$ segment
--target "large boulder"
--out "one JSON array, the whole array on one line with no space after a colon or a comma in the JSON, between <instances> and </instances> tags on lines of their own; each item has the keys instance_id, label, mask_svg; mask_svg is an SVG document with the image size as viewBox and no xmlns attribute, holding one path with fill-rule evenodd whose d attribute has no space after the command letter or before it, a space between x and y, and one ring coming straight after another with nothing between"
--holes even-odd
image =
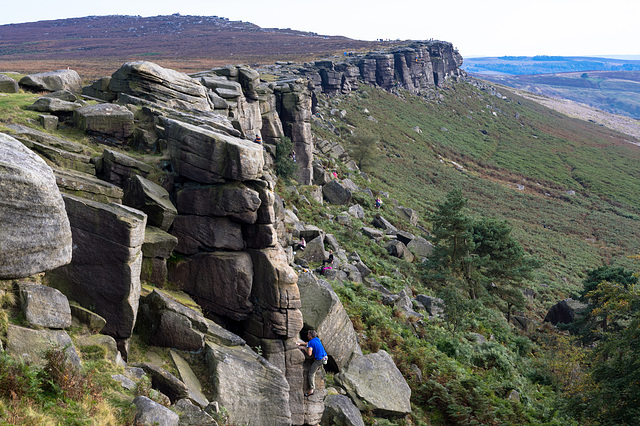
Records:
<instances>
[{"instance_id":1,"label":"large boulder","mask_svg":"<svg viewBox=\"0 0 640 426\"><path fill-rule=\"evenodd\" d=\"M19 80L19 84L24 88L36 92L46 91L51 92L62 90L68 90L74 93L80 93L82 89L82 83L81 78L76 71L67 69L33 74L28 75Z\"/></svg>"},{"instance_id":2,"label":"large boulder","mask_svg":"<svg viewBox=\"0 0 640 426\"><path fill-rule=\"evenodd\" d=\"M434 245L430 242L424 238L420 237L416 237L407 244L407 248L417 257L420 259L427 258L433 253Z\"/></svg>"},{"instance_id":3,"label":"large boulder","mask_svg":"<svg viewBox=\"0 0 640 426\"><path fill-rule=\"evenodd\" d=\"M103 103L104 104L87 105L77 109L74 112L74 120L76 127L86 132L98 133L114 137L118 139L124 139L132 136L134 124L134 115L130 110L123 106L115 104Z\"/></svg>"},{"instance_id":4,"label":"large boulder","mask_svg":"<svg viewBox=\"0 0 640 426\"><path fill-rule=\"evenodd\" d=\"M289 385L281 371L265 359L257 355L246 346L230 348L207 342L205 350L207 363L213 391L212 400L216 401L227 410L230 422L234 424L287 425L291 425L291 412L289 406Z\"/></svg>"},{"instance_id":5,"label":"large boulder","mask_svg":"<svg viewBox=\"0 0 640 426\"><path fill-rule=\"evenodd\" d=\"M56 289L38 284L29 282L19 282L18 287L21 307L27 322L30 326L43 327L55 329L63 329L71 326L71 310L67 299L61 292Z\"/></svg>"},{"instance_id":6,"label":"large boulder","mask_svg":"<svg viewBox=\"0 0 640 426\"><path fill-rule=\"evenodd\" d=\"M73 234L73 259L70 264L46 273L47 284L60 290L69 298L76 301L86 308L90 308L107 320L107 325L102 332L118 339L125 339L130 337L135 323L140 293L140 271L142 260L141 248L145 237L146 214L118 204L104 204L68 195L63 195Z\"/></svg>"},{"instance_id":7,"label":"large boulder","mask_svg":"<svg viewBox=\"0 0 640 426\"><path fill-rule=\"evenodd\" d=\"M161 186L139 175L135 175L126 181L124 191L123 204L142 211L148 215L148 225L157 227L165 231L169 229L174 219L177 214L177 210L170 200L169 192Z\"/></svg>"},{"instance_id":8,"label":"large boulder","mask_svg":"<svg viewBox=\"0 0 640 426\"><path fill-rule=\"evenodd\" d=\"M66 101L57 98L45 97L41 97L26 109L42 112L57 113L70 113L82 107L82 105L78 103Z\"/></svg>"},{"instance_id":9,"label":"large boulder","mask_svg":"<svg viewBox=\"0 0 640 426\"><path fill-rule=\"evenodd\" d=\"M328 282L316 279L314 275L309 273L299 275L298 284L302 305L300 309L303 315L305 325L309 328L316 329L331 360L341 370L349 361L353 355L363 355L352 323L338 297Z\"/></svg>"},{"instance_id":10,"label":"large boulder","mask_svg":"<svg viewBox=\"0 0 640 426\"><path fill-rule=\"evenodd\" d=\"M144 61L126 63L119 69L113 73L109 82L109 91L116 93L122 93L178 109L195 109L209 112L213 109L209 101L206 88L196 80L183 73L173 70L163 68L156 64Z\"/></svg>"},{"instance_id":11,"label":"large boulder","mask_svg":"<svg viewBox=\"0 0 640 426\"><path fill-rule=\"evenodd\" d=\"M381 350L379 352L357 357L351 360L347 366L339 373L335 377L336 382L342 386L360 410L370 409L377 413L391 415L404 415L411 412L410 398L411 394L411 389L387 352Z\"/></svg>"},{"instance_id":12,"label":"large boulder","mask_svg":"<svg viewBox=\"0 0 640 426\"><path fill-rule=\"evenodd\" d=\"M175 171L180 175L198 182L208 184L222 182L226 179L239 181L256 180L261 177L264 164L264 159L262 146L255 143L175 120L165 119L163 122L171 160Z\"/></svg>"},{"instance_id":13,"label":"large boulder","mask_svg":"<svg viewBox=\"0 0 640 426\"><path fill-rule=\"evenodd\" d=\"M578 314L582 313L588 306L588 305L579 301L568 298L561 301L551 307L545 317L544 322L550 322L554 325L561 323L568 324L572 322Z\"/></svg>"},{"instance_id":14,"label":"large boulder","mask_svg":"<svg viewBox=\"0 0 640 426\"><path fill-rule=\"evenodd\" d=\"M71 231L63 200L56 184L56 180L50 167L39 157L14 138L0 133L0 192L1 196L0 211L0 279L10 279L26 277L67 264L71 261L72 249L72 240Z\"/></svg>"},{"instance_id":15,"label":"large boulder","mask_svg":"<svg viewBox=\"0 0 640 426\"><path fill-rule=\"evenodd\" d=\"M21 359L26 362L43 368L46 364L45 354L49 350L55 348L64 351L69 362L74 366L78 368L82 366L81 361L70 337L64 330L35 330L14 325L9 325L6 338L7 345L6 350L9 355L16 359Z\"/></svg>"},{"instance_id":16,"label":"large boulder","mask_svg":"<svg viewBox=\"0 0 640 426\"><path fill-rule=\"evenodd\" d=\"M393 209L396 214L401 218L405 220L415 227L418 221L418 215L416 211L410 208L405 207L401 206L395 206Z\"/></svg>"},{"instance_id":17,"label":"large boulder","mask_svg":"<svg viewBox=\"0 0 640 426\"><path fill-rule=\"evenodd\" d=\"M343 205L347 204L351 201L352 195L352 191L345 186L337 180L333 180L323 186L323 193L324 197L328 203L332 204L336 204Z\"/></svg>"}]
</instances>

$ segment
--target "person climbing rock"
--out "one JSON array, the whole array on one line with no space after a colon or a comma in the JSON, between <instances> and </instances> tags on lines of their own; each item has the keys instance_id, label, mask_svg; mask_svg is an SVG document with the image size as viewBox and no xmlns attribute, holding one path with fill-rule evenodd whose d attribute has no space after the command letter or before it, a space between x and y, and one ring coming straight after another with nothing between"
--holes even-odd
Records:
<instances>
[{"instance_id":1,"label":"person climbing rock","mask_svg":"<svg viewBox=\"0 0 640 426\"><path fill-rule=\"evenodd\" d=\"M255 138L254 142L261 145L262 144L262 140L260 135L258 133Z\"/></svg>"},{"instance_id":2,"label":"person climbing rock","mask_svg":"<svg viewBox=\"0 0 640 426\"><path fill-rule=\"evenodd\" d=\"M312 357L314 360L308 371L308 376L309 390L305 393L305 397L308 397L314 394L315 388L315 375L318 369L328 361L328 356L321 341L318 336L316 330L308 330L307 337L308 341L305 345L304 341L296 344L307 356Z\"/></svg>"}]
</instances>

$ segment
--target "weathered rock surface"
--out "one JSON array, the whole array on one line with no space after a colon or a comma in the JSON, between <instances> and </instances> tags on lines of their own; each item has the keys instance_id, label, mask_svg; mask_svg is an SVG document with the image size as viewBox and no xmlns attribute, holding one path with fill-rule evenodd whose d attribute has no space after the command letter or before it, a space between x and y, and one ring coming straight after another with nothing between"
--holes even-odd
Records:
<instances>
[{"instance_id":1,"label":"weathered rock surface","mask_svg":"<svg viewBox=\"0 0 640 426\"><path fill-rule=\"evenodd\" d=\"M133 402L136 407L135 423L145 426L179 426L179 415L168 408L165 407L145 396L137 396Z\"/></svg>"},{"instance_id":2,"label":"weathered rock surface","mask_svg":"<svg viewBox=\"0 0 640 426\"><path fill-rule=\"evenodd\" d=\"M237 424L253 424L286 425L291 424L291 412L289 406L289 386L282 372L265 359L257 355L247 347L239 347L229 348L211 343L207 343L205 348L207 361L213 388L212 400L216 401L228 411L231 422ZM243 395L242 399L237 397Z\"/></svg>"},{"instance_id":3,"label":"weathered rock surface","mask_svg":"<svg viewBox=\"0 0 640 426\"><path fill-rule=\"evenodd\" d=\"M19 93L19 86L17 81L3 74L0 74L0 93Z\"/></svg>"},{"instance_id":4,"label":"weathered rock surface","mask_svg":"<svg viewBox=\"0 0 640 426\"><path fill-rule=\"evenodd\" d=\"M88 308L93 307L96 313L108 320L103 332L117 339L125 339L131 336L137 313L140 293L140 271L142 259L141 249L145 236L146 215L139 211L116 204L104 204L64 194L67 213L70 221L73 235L73 259L70 264L49 272L46 277L49 285L62 291L66 296Z\"/></svg>"},{"instance_id":5,"label":"weathered rock surface","mask_svg":"<svg viewBox=\"0 0 640 426\"><path fill-rule=\"evenodd\" d=\"M143 162L113 150L104 149L103 156L98 175L102 178L120 187L124 187L127 180L137 175L145 177L153 170L153 167Z\"/></svg>"},{"instance_id":6,"label":"weathered rock surface","mask_svg":"<svg viewBox=\"0 0 640 426\"><path fill-rule=\"evenodd\" d=\"M325 398L325 409L320 424L324 426L365 426L360 412L356 406L352 402L349 398L343 395L330 395Z\"/></svg>"},{"instance_id":7,"label":"weathered rock surface","mask_svg":"<svg viewBox=\"0 0 640 426\"><path fill-rule=\"evenodd\" d=\"M0 191L2 198L0 205L0 241L2 245L0 252L0 279L22 278L67 264L71 261L71 231L64 204L51 169L43 160L12 137L0 133Z\"/></svg>"},{"instance_id":8,"label":"weathered rock surface","mask_svg":"<svg viewBox=\"0 0 640 426\"><path fill-rule=\"evenodd\" d=\"M178 303L156 289L140 301L140 330L146 337L148 343L155 346L168 347L188 351L200 351L204 346L205 334L207 330L207 323L202 315Z\"/></svg>"},{"instance_id":9,"label":"weathered rock surface","mask_svg":"<svg viewBox=\"0 0 640 426\"><path fill-rule=\"evenodd\" d=\"M20 86L35 92L44 91L53 92L61 90L68 90L74 93L80 93L82 89L82 82L78 73L73 70L58 70L54 71L41 73L31 74L24 77L19 81Z\"/></svg>"},{"instance_id":10,"label":"weathered rock surface","mask_svg":"<svg viewBox=\"0 0 640 426\"><path fill-rule=\"evenodd\" d=\"M139 367L143 369L151 378L153 388L157 389L165 395L168 396L172 403L174 403L183 398L188 398L189 394L188 389L185 384L172 374L162 368L150 363L145 362L137 365Z\"/></svg>"},{"instance_id":11,"label":"weathered rock surface","mask_svg":"<svg viewBox=\"0 0 640 426\"><path fill-rule=\"evenodd\" d=\"M26 282L19 282L18 286L21 308L29 325L39 327L44 327L54 329L62 329L70 327L72 318L68 300L61 292L53 288L34 283Z\"/></svg>"},{"instance_id":12,"label":"weathered rock surface","mask_svg":"<svg viewBox=\"0 0 640 426\"><path fill-rule=\"evenodd\" d=\"M351 201L352 195L352 191L350 190L344 185L337 180L333 180L323 186L323 193L324 197L328 203L333 204L340 204L342 205L347 204Z\"/></svg>"},{"instance_id":13,"label":"weathered rock surface","mask_svg":"<svg viewBox=\"0 0 640 426\"><path fill-rule=\"evenodd\" d=\"M250 300L254 275L254 267L250 256L245 252L230 252L218 251L209 253L201 253L190 257L170 268L169 272L171 281L179 285L181 289L197 298L203 308L210 310L220 315L226 316L235 320L245 320L253 310L253 305Z\"/></svg>"},{"instance_id":14,"label":"weathered rock surface","mask_svg":"<svg viewBox=\"0 0 640 426\"><path fill-rule=\"evenodd\" d=\"M175 219L171 233L177 237L179 242L176 251L180 253L189 255L196 254L201 251L209 251L222 249L238 251L244 249L245 244L243 240L242 231L242 226L225 217L213 217L190 215L178 215Z\"/></svg>"},{"instance_id":15,"label":"weathered rock surface","mask_svg":"<svg viewBox=\"0 0 640 426\"><path fill-rule=\"evenodd\" d=\"M226 179L240 181L255 180L261 177L264 164L263 150L261 146L249 141L226 135L189 124L167 119L164 123L172 163L176 172L180 175L201 183L219 183Z\"/></svg>"},{"instance_id":16,"label":"weathered rock surface","mask_svg":"<svg viewBox=\"0 0 640 426\"><path fill-rule=\"evenodd\" d=\"M120 205L124 194L121 188L97 178L92 175L71 170L57 168L53 170L58 188L65 193L103 203L108 203L113 202Z\"/></svg>"},{"instance_id":17,"label":"weathered rock surface","mask_svg":"<svg viewBox=\"0 0 640 426\"><path fill-rule=\"evenodd\" d=\"M172 408L179 414L180 418L179 426L218 426L218 423L207 413L195 405L188 399L182 399L177 401Z\"/></svg>"},{"instance_id":18,"label":"weathered rock surface","mask_svg":"<svg viewBox=\"0 0 640 426\"><path fill-rule=\"evenodd\" d=\"M161 186L139 175L134 175L125 182L123 202L126 205L142 211L147 214L148 219L147 221L148 225L157 227L165 231L169 229L174 219L177 214L177 210L171 201L168 191Z\"/></svg>"},{"instance_id":19,"label":"weathered rock surface","mask_svg":"<svg viewBox=\"0 0 640 426\"><path fill-rule=\"evenodd\" d=\"M134 115L130 110L123 106L107 103L102 104L87 105L77 109L74 112L74 120L76 127L86 132L94 132L112 136L118 139L124 139L133 135Z\"/></svg>"},{"instance_id":20,"label":"weathered rock surface","mask_svg":"<svg viewBox=\"0 0 640 426\"><path fill-rule=\"evenodd\" d=\"M82 107L82 105L78 103L66 101L60 99L47 97L41 97L28 107L28 109L35 111L53 113L69 113L74 111Z\"/></svg>"},{"instance_id":21,"label":"weathered rock surface","mask_svg":"<svg viewBox=\"0 0 640 426\"><path fill-rule=\"evenodd\" d=\"M112 75L109 84L109 91L116 93L123 93L174 108L198 109L204 111L209 111L213 109L208 100L206 88L197 81L185 74L169 69L165 69L154 63L143 61L126 63Z\"/></svg>"},{"instance_id":22,"label":"weathered rock surface","mask_svg":"<svg viewBox=\"0 0 640 426\"><path fill-rule=\"evenodd\" d=\"M45 352L53 347L62 350L66 353L67 359L73 366L80 368L82 364L71 339L65 331L59 330L35 330L14 325L9 325L7 332L7 344L6 351L13 357L17 359L20 358L39 367L43 367L46 363Z\"/></svg>"},{"instance_id":23,"label":"weathered rock surface","mask_svg":"<svg viewBox=\"0 0 640 426\"><path fill-rule=\"evenodd\" d=\"M245 223L255 223L258 217L258 210L261 205L260 194L256 191L239 182L218 185L189 187L178 191L176 204L179 214L191 215L228 217L238 222Z\"/></svg>"},{"instance_id":24,"label":"weathered rock surface","mask_svg":"<svg viewBox=\"0 0 640 426\"><path fill-rule=\"evenodd\" d=\"M170 354L179 373L181 380L187 387L189 394L189 399L202 408L206 408L210 403L202 392L202 386L188 362L174 350L171 350Z\"/></svg>"},{"instance_id":25,"label":"weathered rock surface","mask_svg":"<svg viewBox=\"0 0 640 426\"><path fill-rule=\"evenodd\" d=\"M352 356L362 354L354 328L338 297L333 290L328 282L316 279L313 274L306 273L299 276L298 283L302 305L300 309L303 315L305 325L317 331L330 358L340 371L348 363Z\"/></svg>"},{"instance_id":26,"label":"weathered rock surface","mask_svg":"<svg viewBox=\"0 0 640 426\"><path fill-rule=\"evenodd\" d=\"M343 387L359 409L371 409L375 412L396 415L403 415L411 412L410 398L411 390L400 372L395 365L390 355L382 350L379 352L357 357L350 361L346 368L335 376L336 381Z\"/></svg>"}]
</instances>

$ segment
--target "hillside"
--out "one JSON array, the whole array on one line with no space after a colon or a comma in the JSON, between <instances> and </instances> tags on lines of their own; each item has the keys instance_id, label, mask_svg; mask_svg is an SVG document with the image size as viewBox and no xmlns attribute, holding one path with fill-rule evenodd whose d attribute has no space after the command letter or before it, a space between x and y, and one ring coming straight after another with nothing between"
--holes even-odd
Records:
<instances>
[{"instance_id":1,"label":"hillside","mask_svg":"<svg viewBox=\"0 0 640 426\"><path fill-rule=\"evenodd\" d=\"M0 26L0 60L4 71L17 71L28 73L71 67L87 78L107 75L126 61L141 60L152 60L162 65L185 72L194 72L231 63L271 63L275 59L283 61L303 61L338 53L376 48L377 43L349 39L345 37L327 36L287 29L265 29L244 21L230 21L224 17L184 16L176 15L147 17L112 15L5 25Z\"/></svg>"}]
</instances>

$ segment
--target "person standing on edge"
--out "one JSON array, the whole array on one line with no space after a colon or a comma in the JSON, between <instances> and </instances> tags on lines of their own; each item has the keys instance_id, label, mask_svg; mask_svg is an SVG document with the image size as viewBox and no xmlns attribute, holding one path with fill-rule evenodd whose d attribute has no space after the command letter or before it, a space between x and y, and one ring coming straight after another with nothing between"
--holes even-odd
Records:
<instances>
[{"instance_id":1,"label":"person standing on edge","mask_svg":"<svg viewBox=\"0 0 640 426\"><path fill-rule=\"evenodd\" d=\"M314 360L308 371L309 392L305 393L305 397L313 395L315 390L315 375L318 369L323 365L327 363L328 356L315 330L309 330L307 334L308 342L306 343L297 343L297 346L308 356L313 356Z\"/></svg>"}]
</instances>

